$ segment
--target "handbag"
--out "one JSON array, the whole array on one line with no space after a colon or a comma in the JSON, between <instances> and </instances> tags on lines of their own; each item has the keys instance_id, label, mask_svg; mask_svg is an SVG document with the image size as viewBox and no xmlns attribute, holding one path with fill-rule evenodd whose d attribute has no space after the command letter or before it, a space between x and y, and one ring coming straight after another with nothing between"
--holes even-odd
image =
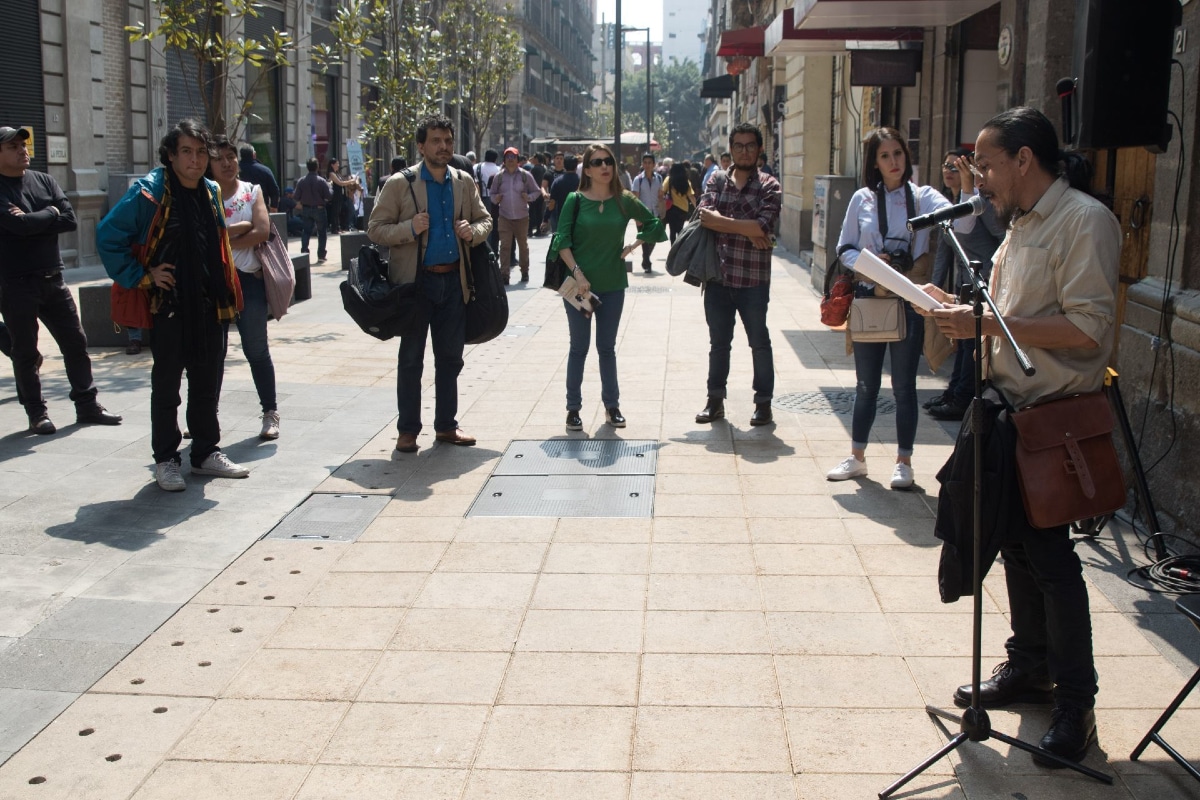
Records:
<instances>
[{"instance_id":1,"label":"handbag","mask_svg":"<svg viewBox=\"0 0 1200 800\"><path fill-rule=\"evenodd\" d=\"M506 285L501 275L498 257L485 241L471 248L470 257L470 268L467 273L469 294L469 299L465 309L465 344L480 344L496 338L507 326L509 314Z\"/></svg>"},{"instance_id":2,"label":"handbag","mask_svg":"<svg viewBox=\"0 0 1200 800\"><path fill-rule=\"evenodd\" d=\"M148 291L141 288L128 289L114 282L110 290L110 311L112 320L117 326L128 328L149 329L153 327L153 318L150 312Z\"/></svg>"},{"instance_id":3,"label":"handbag","mask_svg":"<svg viewBox=\"0 0 1200 800\"><path fill-rule=\"evenodd\" d=\"M687 273L684 279L687 284L701 286L712 281L720 281L722 276L720 257L715 236L712 231L701 224L699 217L700 206L697 205L671 245L666 262L666 269L671 276L678 276ZM723 175L713 178L713 191L719 196L726 186L726 180Z\"/></svg>"},{"instance_id":4,"label":"handbag","mask_svg":"<svg viewBox=\"0 0 1200 800\"><path fill-rule=\"evenodd\" d=\"M558 292L565 278L572 272L558 252L551 250L555 258L550 258L550 253L548 253L544 276L543 287ZM574 231L574 225L578 218L579 204L579 198L576 197L572 222L572 231ZM568 197L578 193L572 192ZM564 198L564 207L566 202Z\"/></svg>"},{"instance_id":5,"label":"handbag","mask_svg":"<svg viewBox=\"0 0 1200 800\"><path fill-rule=\"evenodd\" d=\"M1011 419L1017 431L1016 468L1025 510L1030 523L1037 528L1052 528L1084 519L1110 514L1126 505L1126 491L1123 475L1112 437L1114 418L1108 398L1102 390L1057 399L1032 405L1012 414Z\"/></svg>"},{"instance_id":6,"label":"handbag","mask_svg":"<svg viewBox=\"0 0 1200 800\"><path fill-rule=\"evenodd\" d=\"M907 335L905 301L897 297L856 297L850 305L847 326L852 340L856 342L890 342L903 340Z\"/></svg>"},{"instance_id":7,"label":"handbag","mask_svg":"<svg viewBox=\"0 0 1200 800\"><path fill-rule=\"evenodd\" d=\"M430 305L422 290L419 270L417 281L397 286L390 284L387 277L389 267L374 244L368 244L360 248L358 259L352 259L347 278L340 285L343 307L364 332L381 340L424 332L430 317Z\"/></svg>"},{"instance_id":8,"label":"handbag","mask_svg":"<svg viewBox=\"0 0 1200 800\"><path fill-rule=\"evenodd\" d=\"M294 292L296 279L293 265L283 240L274 224L270 222L270 230L268 239L254 247L254 252L262 269L268 308L271 317L278 321L287 313Z\"/></svg>"},{"instance_id":9,"label":"handbag","mask_svg":"<svg viewBox=\"0 0 1200 800\"><path fill-rule=\"evenodd\" d=\"M820 303L820 320L823 325L836 328L842 326L846 323L854 297L855 290L853 273L842 270L840 261L841 249L832 261L825 272L823 297Z\"/></svg>"}]
</instances>

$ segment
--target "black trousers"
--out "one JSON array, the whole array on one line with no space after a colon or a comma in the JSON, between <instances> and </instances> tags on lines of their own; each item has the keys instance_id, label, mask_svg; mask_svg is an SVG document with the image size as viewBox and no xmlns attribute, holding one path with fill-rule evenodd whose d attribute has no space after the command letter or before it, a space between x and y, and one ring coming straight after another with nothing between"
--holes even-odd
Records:
<instances>
[{"instance_id":1,"label":"black trousers","mask_svg":"<svg viewBox=\"0 0 1200 800\"><path fill-rule=\"evenodd\" d=\"M64 358L67 377L71 386L70 397L79 412L95 406L97 394L86 340L72 293L64 283L60 271L50 277L34 276L4 280L0 288L0 313L4 318L11 341L13 368L19 396L30 418L36 418L46 413L47 407L42 393L38 368L39 353L38 346L39 320L57 343Z\"/></svg>"},{"instance_id":2,"label":"black trousers","mask_svg":"<svg viewBox=\"0 0 1200 800\"><path fill-rule=\"evenodd\" d=\"M151 442L155 464L172 460L179 461L182 435L178 425L178 408L181 404L180 387L185 370L188 378L187 426L192 438L190 457L193 466L200 466L209 455L219 450L220 431L217 410L224 360L225 327L216 318L215 312L206 313L200 342L186 338L179 315L155 314L151 345L153 360L151 379Z\"/></svg>"},{"instance_id":3,"label":"black trousers","mask_svg":"<svg viewBox=\"0 0 1200 800\"><path fill-rule=\"evenodd\" d=\"M1067 526L1040 530L1032 529L1026 523L1023 534L1008 533L1001 547L1005 568L1013 634L1006 643L1009 659L1017 668L1036 674L1048 675L1055 683L1055 702L1092 709L1097 688L1093 657L1089 602L1080 560L1074 549Z\"/></svg>"}]
</instances>

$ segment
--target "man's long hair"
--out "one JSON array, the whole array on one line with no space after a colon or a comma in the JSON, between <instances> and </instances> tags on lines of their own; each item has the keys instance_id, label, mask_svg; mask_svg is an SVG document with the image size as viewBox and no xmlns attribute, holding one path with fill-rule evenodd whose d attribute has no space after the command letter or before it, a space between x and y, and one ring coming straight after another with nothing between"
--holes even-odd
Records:
<instances>
[{"instance_id":1,"label":"man's long hair","mask_svg":"<svg viewBox=\"0 0 1200 800\"><path fill-rule=\"evenodd\" d=\"M202 142L211 153L213 147L212 136L206 127L193 119L185 119L178 122L164 137L161 142L158 150L160 162L163 166L170 166L170 160L169 156L177 153L180 138L187 136Z\"/></svg>"}]
</instances>

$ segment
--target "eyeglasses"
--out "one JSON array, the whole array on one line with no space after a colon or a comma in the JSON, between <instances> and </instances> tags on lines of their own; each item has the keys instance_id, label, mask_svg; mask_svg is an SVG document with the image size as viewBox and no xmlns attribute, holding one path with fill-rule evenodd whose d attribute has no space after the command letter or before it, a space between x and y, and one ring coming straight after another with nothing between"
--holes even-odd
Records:
<instances>
[{"instance_id":1,"label":"eyeglasses","mask_svg":"<svg viewBox=\"0 0 1200 800\"><path fill-rule=\"evenodd\" d=\"M758 149L758 145L757 142L742 143L743 142L734 142L730 148L732 152L745 152Z\"/></svg>"},{"instance_id":2,"label":"eyeglasses","mask_svg":"<svg viewBox=\"0 0 1200 800\"><path fill-rule=\"evenodd\" d=\"M607 157L590 159L588 163L591 167L609 166L610 167L615 166L615 159L611 156Z\"/></svg>"}]
</instances>

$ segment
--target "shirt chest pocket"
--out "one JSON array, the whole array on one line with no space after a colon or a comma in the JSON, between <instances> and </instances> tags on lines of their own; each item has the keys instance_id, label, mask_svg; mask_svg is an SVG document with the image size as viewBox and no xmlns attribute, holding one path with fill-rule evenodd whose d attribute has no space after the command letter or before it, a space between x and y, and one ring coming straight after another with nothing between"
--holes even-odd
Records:
<instances>
[{"instance_id":1,"label":"shirt chest pocket","mask_svg":"<svg viewBox=\"0 0 1200 800\"><path fill-rule=\"evenodd\" d=\"M1026 246L1018 249L1015 256L1008 265L1007 289L1010 299L1010 307L1018 301L1023 308L1039 307L1054 296L1055 291L1050 268L1050 251L1044 248Z\"/></svg>"}]
</instances>

